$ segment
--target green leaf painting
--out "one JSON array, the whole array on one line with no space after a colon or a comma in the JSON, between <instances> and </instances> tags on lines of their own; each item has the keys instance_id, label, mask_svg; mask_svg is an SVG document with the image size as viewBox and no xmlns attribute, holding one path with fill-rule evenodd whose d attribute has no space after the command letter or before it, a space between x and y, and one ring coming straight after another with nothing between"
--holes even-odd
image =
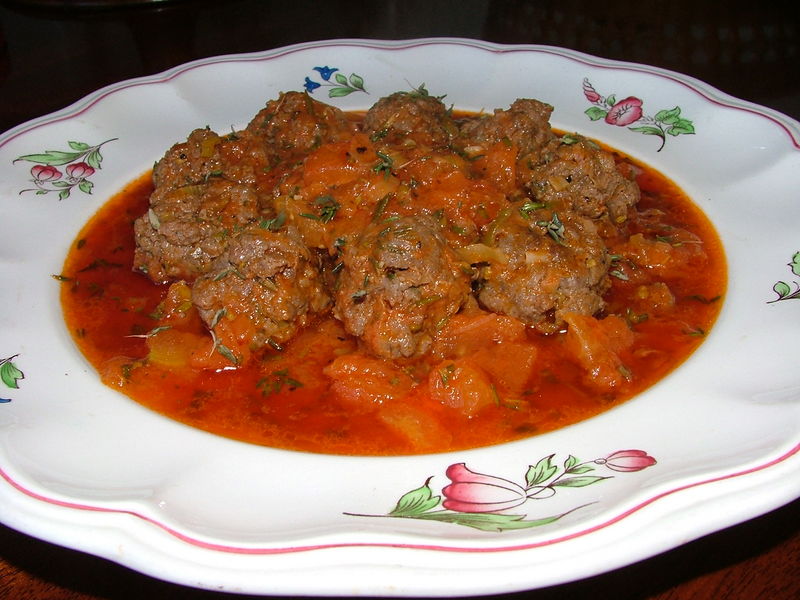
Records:
<instances>
[{"instance_id":1,"label":"green leaf painting","mask_svg":"<svg viewBox=\"0 0 800 600\"><path fill-rule=\"evenodd\" d=\"M88 179L100 169L103 160L101 149L103 145L115 139L110 139L96 145L91 145L84 142L72 140L66 142L70 150L47 150L41 153L26 154L18 157L13 162L24 162L35 163L30 171L32 187L21 190L20 194L31 192L37 195L44 195L55 192L59 200L63 200L69 197L74 189L86 194L92 194L94 184ZM64 167L63 171L57 167Z\"/></svg>"},{"instance_id":2,"label":"green leaf painting","mask_svg":"<svg viewBox=\"0 0 800 600\"><path fill-rule=\"evenodd\" d=\"M800 282L796 281L789 283L782 281L777 281L773 286L773 290L778 297L767 303L774 303L779 301L795 299L800 299ZM792 256L788 265L793 275L800 276L800 251L796 251Z\"/></svg>"},{"instance_id":3,"label":"green leaf painting","mask_svg":"<svg viewBox=\"0 0 800 600\"><path fill-rule=\"evenodd\" d=\"M19 381L24 379L24 374L13 361L17 358L18 355L14 355L0 360L0 380L6 388L15 389L19 389ZM6 403L11 401L7 398L0 398L0 403Z\"/></svg>"},{"instance_id":4,"label":"green leaf painting","mask_svg":"<svg viewBox=\"0 0 800 600\"><path fill-rule=\"evenodd\" d=\"M562 488L584 488L613 478L612 475L584 474L596 471L599 467L618 472L636 472L656 464L656 460L641 450L619 450L607 456L588 461L582 461L572 454L567 457L560 468L556 466L554 453L544 457L527 468L522 485L504 478L472 471L463 463L450 464L445 473L450 482L437 495L431 487L432 477L428 477L422 485L401 495L393 509L383 514L345 513L350 516L412 519L460 525L487 532L500 532L546 526L589 504L581 504L564 512L531 518L528 509L524 508L529 502L551 498Z\"/></svg>"},{"instance_id":5,"label":"green leaf painting","mask_svg":"<svg viewBox=\"0 0 800 600\"><path fill-rule=\"evenodd\" d=\"M583 95L593 105L584 111L588 118L593 121L601 120L610 125L624 127L633 132L656 137L660 139L660 144L657 151L661 151L664 147L668 136L673 137L695 133L694 123L682 115L682 110L679 106L669 109L660 110L652 116L645 115L643 107L643 101L639 98L632 95L618 101L616 94L604 96L597 91L588 79L584 78L582 84Z\"/></svg>"},{"instance_id":6,"label":"green leaf painting","mask_svg":"<svg viewBox=\"0 0 800 600\"><path fill-rule=\"evenodd\" d=\"M365 87L364 78L352 72L349 77L340 72L339 68L324 66L317 66L313 68L320 80L305 77L303 86L307 93L312 94L318 89L324 87L328 87L328 98L337 98L347 96L355 92L368 93Z\"/></svg>"}]
</instances>

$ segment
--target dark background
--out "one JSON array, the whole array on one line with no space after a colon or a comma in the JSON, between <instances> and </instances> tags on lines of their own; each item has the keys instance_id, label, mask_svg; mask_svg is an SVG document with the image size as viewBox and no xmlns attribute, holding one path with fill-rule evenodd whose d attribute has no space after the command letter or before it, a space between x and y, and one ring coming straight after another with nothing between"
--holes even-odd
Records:
<instances>
[{"instance_id":1,"label":"dark background","mask_svg":"<svg viewBox=\"0 0 800 600\"><path fill-rule=\"evenodd\" d=\"M223 54L258 51L304 41L345 37L392 39L445 36L476 38L503 43L529 43L561 46L604 57L660 66L697 77L735 96L762 104L800 120L800 2L720 2L665 0L659 2L462 0L348 1L170 0L159 2L130 0L0 1L0 131L61 108L107 84L160 71L194 59ZM800 501L777 511L629 567L582 581L547 589L504 596L510 600L590 599L641 600L709 599L720 600L794 600L800 596ZM106 561L45 543L0 526L0 598L84 600L103 598L171 598L208 600L225 596L157 581Z\"/></svg>"},{"instance_id":2,"label":"dark background","mask_svg":"<svg viewBox=\"0 0 800 600\"><path fill-rule=\"evenodd\" d=\"M137 76L155 73L190 60L214 55L258 51L304 41L345 37L391 39L437 36L469 37L504 43L533 43L565 47L604 57L654 65L690 74L729 93L800 118L800 2L671 0L658 2L578 1L446 0L362 1L180 0L149 2L130 0L6 0L0 3L0 131L63 107L104 85Z\"/></svg>"}]
</instances>

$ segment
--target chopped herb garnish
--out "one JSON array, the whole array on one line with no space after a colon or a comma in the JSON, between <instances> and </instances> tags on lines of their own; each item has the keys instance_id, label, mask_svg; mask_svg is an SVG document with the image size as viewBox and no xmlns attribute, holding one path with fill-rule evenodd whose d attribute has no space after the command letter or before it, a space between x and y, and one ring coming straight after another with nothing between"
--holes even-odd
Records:
<instances>
[{"instance_id":1,"label":"chopped herb garnish","mask_svg":"<svg viewBox=\"0 0 800 600\"><path fill-rule=\"evenodd\" d=\"M500 406L501 404L501 399L497 391L496 386L492 383L491 385L490 383L490 388L492 395L493 401L495 405Z\"/></svg>"},{"instance_id":2,"label":"chopped herb garnish","mask_svg":"<svg viewBox=\"0 0 800 600\"><path fill-rule=\"evenodd\" d=\"M171 326L159 326L154 328L145 334L132 334L125 337L131 338L149 338L154 336L163 331L171 329Z\"/></svg>"},{"instance_id":3,"label":"chopped herb garnish","mask_svg":"<svg viewBox=\"0 0 800 600\"><path fill-rule=\"evenodd\" d=\"M412 91L407 94L413 98L425 98L432 97L427 89L426 90L425 83L421 83L417 88L412 87ZM445 99L446 95L436 96L435 99L440 100Z\"/></svg>"},{"instance_id":4,"label":"chopped herb garnish","mask_svg":"<svg viewBox=\"0 0 800 600\"><path fill-rule=\"evenodd\" d=\"M256 383L256 387L261 389L263 395L265 396L280 392L286 386L291 391L303 387L302 382L290 376L287 369L280 369L272 372L269 376L262 378Z\"/></svg>"},{"instance_id":5,"label":"chopped herb garnish","mask_svg":"<svg viewBox=\"0 0 800 600\"><path fill-rule=\"evenodd\" d=\"M375 142L387 136L389 132L388 128L383 128L371 134L370 139L371 141Z\"/></svg>"},{"instance_id":6,"label":"chopped herb garnish","mask_svg":"<svg viewBox=\"0 0 800 600\"><path fill-rule=\"evenodd\" d=\"M271 338L267 338L267 343L270 347L279 352L282 352L284 349L282 345L281 345L276 341Z\"/></svg>"},{"instance_id":7,"label":"chopped herb garnish","mask_svg":"<svg viewBox=\"0 0 800 600\"><path fill-rule=\"evenodd\" d=\"M215 347L216 351L224 357L230 362L234 365L238 366L241 360L228 348L225 345L217 343Z\"/></svg>"},{"instance_id":8,"label":"chopped herb garnish","mask_svg":"<svg viewBox=\"0 0 800 600\"><path fill-rule=\"evenodd\" d=\"M629 325L633 325L645 322L649 319L649 313L635 313L630 307L626 308L625 318Z\"/></svg>"},{"instance_id":9,"label":"chopped herb garnish","mask_svg":"<svg viewBox=\"0 0 800 600\"><path fill-rule=\"evenodd\" d=\"M86 266L79 270L78 272L85 272L94 270L100 268L120 268L124 266L119 263L113 263L106 260L106 259L101 258L93 261Z\"/></svg>"},{"instance_id":10,"label":"chopped herb garnish","mask_svg":"<svg viewBox=\"0 0 800 600\"><path fill-rule=\"evenodd\" d=\"M565 229L557 214L554 211L552 218L548 221L537 221L536 225L544 228L547 234L555 241L560 244L562 244L565 236Z\"/></svg>"},{"instance_id":11,"label":"chopped herb garnish","mask_svg":"<svg viewBox=\"0 0 800 600\"><path fill-rule=\"evenodd\" d=\"M128 383L132 376L134 369L146 365L146 359L142 359L122 364L120 370L124 382Z\"/></svg>"},{"instance_id":12,"label":"chopped herb garnish","mask_svg":"<svg viewBox=\"0 0 800 600\"><path fill-rule=\"evenodd\" d=\"M622 271L618 269L614 269L610 271L609 270L609 275L623 281L628 281L629 279L628 275L626 274Z\"/></svg>"},{"instance_id":13,"label":"chopped herb garnish","mask_svg":"<svg viewBox=\"0 0 800 600\"><path fill-rule=\"evenodd\" d=\"M436 302L444 297L440 295L433 295L431 296L422 297L414 303L418 306L422 306L430 304Z\"/></svg>"},{"instance_id":14,"label":"chopped herb garnish","mask_svg":"<svg viewBox=\"0 0 800 600\"><path fill-rule=\"evenodd\" d=\"M317 198L313 203L319 207L320 207L320 213L318 218L321 222L326 223L330 222L335 216L341 205L330 195L325 195Z\"/></svg>"},{"instance_id":15,"label":"chopped herb garnish","mask_svg":"<svg viewBox=\"0 0 800 600\"><path fill-rule=\"evenodd\" d=\"M266 229L270 231L278 231L282 227L286 220L286 214L281 210L274 218L268 219L262 219L259 223L259 225L262 229Z\"/></svg>"},{"instance_id":16,"label":"chopped herb garnish","mask_svg":"<svg viewBox=\"0 0 800 600\"><path fill-rule=\"evenodd\" d=\"M720 300L721 296L719 295L715 296L711 298L707 298L702 295L689 295L688 299L700 302L704 304L711 304L716 302Z\"/></svg>"},{"instance_id":17,"label":"chopped herb garnish","mask_svg":"<svg viewBox=\"0 0 800 600\"><path fill-rule=\"evenodd\" d=\"M385 211L391 197L391 194L385 194L378 202L373 213L372 218L372 222L378 222Z\"/></svg>"},{"instance_id":18,"label":"chopped herb garnish","mask_svg":"<svg viewBox=\"0 0 800 600\"><path fill-rule=\"evenodd\" d=\"M452 363L443 367L438 370L442 384L446 387L448 387L450 379L456 368Z\"/></svg>"},{"instance_id":19,"label":"chopped herb garnish","mask_svg":"<svg viewBox=\"0 0 800 600\"><path fill-rule=\"evenodd\" d=\"M393 167L393 159L388 155L379 151L376 151L376 154L380 160L374 167L373 165L372 171L376 173L383 173L386 177L390 174Z\"/></svg>"},{"instance_id":20,"label":"chopped herb garnish","mask_svg":"<svg viewBox=\"0 0 800 600\"><path fill-rule=\"evenodd\" d=\"M51 277L52 277L58 281L63 282L67 282L72 281L72 278L64 275L58 274L52 274Z\"/></svg>"},{"instance_id":21,"label":"chopped herb garnish","mask_svg":"<svg viewBox=\"0 0 800 600\"><path fill-rule=\"evenodd\" d=\"M532 200L528 200L523 203L519 210L523 217L529 218L532 213L537 210L542 209L547 207L546 203L539 201Z\"/></svg>"},{"instance_id":22,"label":"chopped herb garnish","mask_svg":"<svg viewBox=\"0 0 800 600\"><path fill-rule=\"evenodd\" d=\"M399 272L408 270L408 267L397 267L389 266L384 268L384 272L385 276L389 279L393 279L396 277L396 273Z\"/></svg>"},{"instance_id":23,"label":"chopped herb garnish","mask_svg":"<svg viewBox=\"0 0 800 600\"><path fill-rule=\"evenodd\" d=\"M706 333L704 329L698 327L694 327L694 328L684 330L684 334L695 337L702 337L706 335Z\"/></svg>"},{"instance_id":24,"label":"chopped herb garnish","mask_svg":"<svg viewBox=\"0 0 800 600\"><path fill-rule=\"evenodd\" d=\"M278 286L272 278L268 277L261 278L256 278L257 283L266 289L272 292L278 291Z\"/></svg>"},{"instance_id":25,"label":"chopped herb garnish","mask_svg":"<svg viewBox=\"0 0 800 600\"><path fill-rule=\"evenodd\" d=\"M220 321L227 313L226 308L222 308L217 310L212 319L209 325L209 329L214 329Z\"/></svg>"},{"instance_id":26,"label":"chopped herb garnish","mask_svg":"<svg viewBox=\"0 0 800 600\"><path fill-rule=\"evenodd\" d=\"M212 281L216 282L220 281L229 275L235 269L231 268L228 268L215 276Z\"/></svg>"}]
</instances>

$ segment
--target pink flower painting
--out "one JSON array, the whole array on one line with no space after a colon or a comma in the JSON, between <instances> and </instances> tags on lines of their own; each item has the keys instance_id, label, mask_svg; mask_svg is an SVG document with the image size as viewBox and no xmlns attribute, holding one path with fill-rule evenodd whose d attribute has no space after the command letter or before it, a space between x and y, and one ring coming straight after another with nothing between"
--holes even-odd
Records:
<instances>
[{"instance_id":1,"label":"pink flower painting","mask_svg":"<svg viewBox=\"0 0 800 600\"><path fill-rule=\"evenodd\" d=\"M543 526L554 522L588 504L582 504L564 512L530 519L526 505L551 498L561 489L586 487L614 478L614 475L598 474L597 469L602 466L612 472L623 473L637 472L656 465L656 460L642 449L617 450L604 457L583 462L571 454L559 464L553 453L530 465L520 483L505 478L473 471L463 463L451 464L444 473L451 482L441 489L441 495L434 494L430 484L432 477L428 478L422 486L403 494L390 512L380 515L356 513L345 513L351 516L406 518L457 524L485 531L498 532Z\"/></svg>"},{"instance_id":2,"label":"pink flower painting","mask_svg":"<svg viewBox=\"0 0 800 600\"><path fill-rule=\"evenodd\" d=\"M66 168L67 175L74 180L82 180L87 178L94 174L95 170L93 167L84 162L79 162L68 165Z\"/></svg>"},{"instance_id":3,"label":"pink flower painting","mask_svg":"<svg viewBox=\"0 0 800 600\"><path fill-rule=\"evenodd\" d=\"M20 194L31 192L41 196L55 192L60 200L68 198L75 189L86 194L91 194L94 184L89 180L101 167L102 160L101 149L103 145L114 140L107 140L99 144L93 145L77 141L67 141L68 150L47 150L43 152L19 156L14 162L22 161L36 163L30 170L31 178L34 187L21 190ZM66 178L62 178L64 174L57 168L63 166L66 173Z\"/></svg>"},{"instance_id":4,"label":"pink flower painting","mask_svg":"<svg viewBox=\"0 0 800 600\"><path fill-rule=\"evenodd\" d=\"M642 100L632 96L618 102L609 110L604 119L606 123L618 126L627 126L639 120L643 116L642 107Z\"/></svg>"},{"instance_id":5,"label":"pink flower painting","mask_svg":"<svg viewBox=\"0 0 800 600\"><path fill-rule=\"evenodd\" d=\"M636 96L629 96L621 100L617 100L616 95L603 96L594 87L587 77L582 80L582 92L587 101L593 105L583 112L593 121L602 121L610 125L627 128L631 131L642 134L655 136L662 141L657 151L661 151L664 147L668 138L686 134L695 134L695 129L693 123L681 115L681 108L677 106L671 109L658 111L654 116L646 115L643 108L644 103L642 99Z\"/></svg>"},{"instance_id":6,"label":"pink flower painting","mask_svg":"<svg viewBox=\"0 0 800 600\"><path fill-rule=\"evenodd\" d=\"M513 508L522 504L527 500L526 490L516 483L502 478L476 473L468 469L463 462L450 466L446 471L446 476L453 482L441 490L445 498L443 502L444 508L461 512L474 512L479 513L496 512Z\"/></svg>"},{"instance_id":7,"label":"pink flower painting","mask_svg":"<svg viewBox=\"0 0 800 600\"><path fill-rule=\"evenodd\" d=\"M610 469L619 472L635 472L651 466L655 464L656 460L645 452L641 450L621 450L613 453L604 459L598 459L594 462L598 464L603 464Z\"/></svg>"},{"instance_id":8,"label":"pink flower painting","mask_svg":"<svg viewBox=\"0 0 800 600\"><path fill-rule=\"evenodd\" d=\"M62 174L59 170L52 166L36 165L31 168L31 174L35 180L43 183L45 182L57 180L61 178Z\"/></svg>"}]
</instances>

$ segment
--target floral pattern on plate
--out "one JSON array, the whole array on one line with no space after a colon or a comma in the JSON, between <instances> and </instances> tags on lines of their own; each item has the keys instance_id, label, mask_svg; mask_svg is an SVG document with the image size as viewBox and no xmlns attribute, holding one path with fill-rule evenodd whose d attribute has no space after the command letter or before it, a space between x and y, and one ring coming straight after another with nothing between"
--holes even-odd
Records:
<instances>
[{"instance_id":1,"label":"floral pattern on plate","mask_svg":"<svg viewBox=\"0 0 800 600\"><path fill-rule=\"evenodd\" d=\"M790 284L783 281L777 281L773 287L773 291L779 296L768 303L772 303L784 300L795 299L800 299L800 282L794 281ZM800 250L792 256L791 262L788 265L795 276L800 276Z\"/></svg>"},{"instance_id":2,"label":"floral pattern on plate","mask_svg":"<svg viewBox=\"0 0 800 600\"><path fill-rule=\"evenodd\" d=\"M653 116L645 115L643 111L643 101L634 95L618 100L615 94L604 96L597 92L588 79L584 77L582 87L584 95L593 106L586 110L585 114L593 121L604 120L606 124L622 127L628 127L629 130L646 135L654 135L660 139L661 143L657 151L661 151L666 144L667 136L675 136L695 133L694 124L689 120L681 116L681 109L678 105L671 109L660 110Z\"/></svg>"},{"instance_id":3,"label":"floral pattern on plate","mask_svg":"<svg viewBox=\"0 0 800 600\"><path fill-rule=\"evenodd\" d=\"M554 462L555 454L550 454L528 468L522 485L504 478L475 472L466 467L465 463L450 464L445 473L452 483L442 488L441 495L434 495L430 487L431 477L420 487L405 493L390 512L384 515L370 515L346 513L353 516L391 517L446 522L491 532L524 529L550 524L566 515L592 503L583 504L562 513L528 520L526 513L507 513L532 500L541 500L553 497L560 488L581 488L613 478L613 475L592 474L599 465L616 472L636 472L656 464L656 459L639 449L617 450L605 457L582 461L570 454L558 468Z\"/></svg>"},{"instance_id":4,"label":"floral pattern on plate","mask_svg":"<svg viewBox=\"0 0 800 600\"><path fill-rule=\"evenodd\" d=\"M44 195L57 191L59 200L63 200L69 197L74 188L86 194L91 194L94 184L89 179L96 171L100 169L103 158L100 150L103 145L115 139L110 139L96 145L92 145L77 141L68 141L69 150L48 150L44 152L19 156L14 162L24 161L35 163L30 172L34 187L21 190L20 194L33 191L36 195ZM63 173L56 167L65 166Z\"/></svg>"},{"instance_id":5,"label":"floral pattern on plate","mask_svg":"<svg viewBox=\"0 0 800 600\"><path fill-rule=\"evenodd\" d=\"M12 389L19 389L18 381L24 378L24 374L16 365L13 361L19 355L13 355L0 360L0 379L5 387ZM0 403L8 403L12 399L0 397Z\"/></svg>"},{"instance_id":6,"label":"floral pattern on plate","mask_svg":"<svg viewBox=\"0 0 800 600\"><path fill-rule=\"evenodd\" d=\"M314 93L319 87L329 87L328 94L329 98L334 98L346 96L354 92L362 92L368 94L364 84L364 78L352 72L348 78L335 67L321 66L316 66L312 69L317 72L321 82L313 80L308 76L305 77L303 88L309 93Z\"/></svg>"}]
</instances>

